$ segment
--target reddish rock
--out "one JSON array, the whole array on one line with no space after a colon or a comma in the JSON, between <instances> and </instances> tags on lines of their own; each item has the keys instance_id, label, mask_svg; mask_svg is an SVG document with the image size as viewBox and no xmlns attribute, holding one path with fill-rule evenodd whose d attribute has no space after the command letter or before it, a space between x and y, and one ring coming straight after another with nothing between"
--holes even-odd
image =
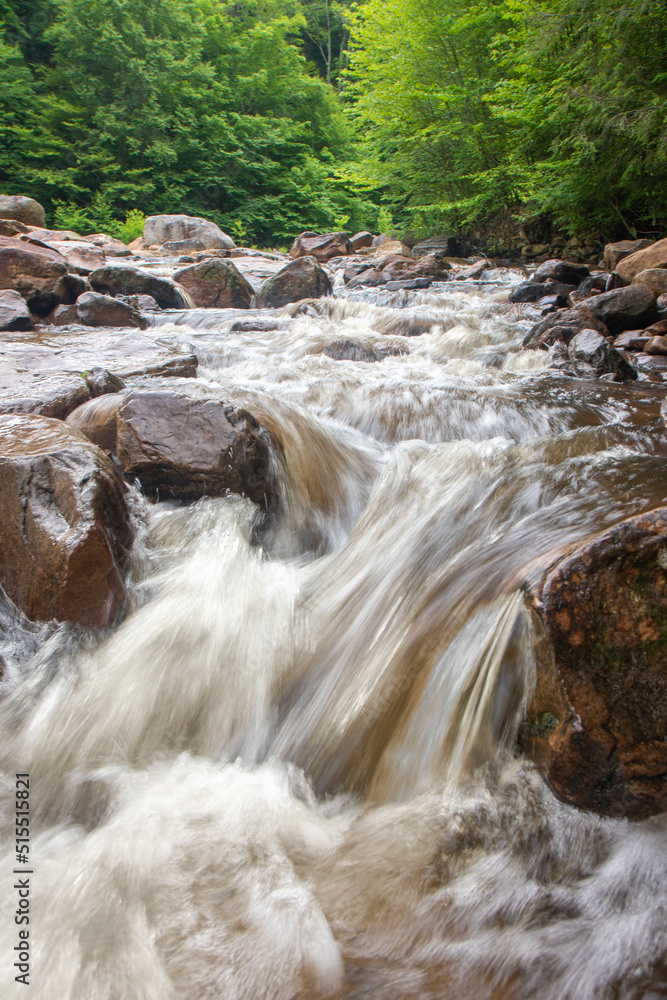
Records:
<instances>
[{"instance_id":1,"label":"reddish rock","mask_svg":"<svg viewBox=\"0 0 667 1000\"><path fill-rule=\"evenodd\" d=\"M127 489L112 462L83 436L59 421L34 415L0 416L0 502L4 514L0 522L0 582L13 602L33 620L57 619L96 627L111 625L121 612L126 594L123 573L134 536L125 497Z\"/></svg>"},{"instance_id":2,"label":"reddish rock","mask_svg":"<svg viewBox=\"0 0 667 1000\"><path fill-rule=\"evenodd\" d=\"M614 243L607 244L604 249L604 265L610 271L614 271L620 261L633 254L649 247L652 245L652 241L644 239L638 240L625 240Z\"/></svg>"},{"instance_id":3,"label":"reddish rock","mask_svg":"<svg viewBox=\"0 0 667 1000\"><path fill-rule=\"evenodd\" d=\"M174 275L174 280L188 290L196 306L207 308L250 308L254 295L253 288L232 262L216 258L210 258L202 262L178 271Z\"/></svg>"},{"instance_id":4,"label":"reddish rock","mask_svg":"<svg viewBox=\"0 0 667 1000\"><path fill-rule=\"evenodd\" d=\"M448 280L452 265L444 259L443 255L438 253L432 253L419 258L413 265L411 273L414 277L428 277L439 281Z\"/></svg>"},{"instance_id":5,"label":"reddish rock","mask_svg":"<svg viewBox=\"0 0 667 1000\"><path fill-rule=\"evenodd\" d=\"M479 280L485 272L493 268L493 264L489 260L485 259L474 263L463 269L455 274L455 280Z\"/></svg>"},{"instance_id":6,"label":"reddish rock","mask_svg":"<svg viewBox=\"0 0 667 1000\"><path fill-rule=\"evenodd\" d=\"M373 267L365 269L348 280L347 284L349 288L353 288L365 286L372 287L376 287L385 283L386 279L383 271Z\"/></svg>"},{"instance_id":7,"label":"reddish rock","mask_svg":"<svg viewBox=\"0 0 667 1000\"><path fill-rule=\"evenodd\" d=\"M66 293L66 285L63 279L68 270L68 264L60 254L46 247L35 246L29 243L9 237L0 237L0 288L17 290L27 301L31 311L45 316L62 301Z\"/></svg>"},{"instance_id":8,"label":"reddish rock","mask_svg":"<svg viewBox=\"0 0 667 1000\"><path fill-rule=\"evenodd\" d=\"M0 195L0 218L8 220L15 220L27 226L45 226L45 213L43 207L35 200L29 197L13 195L14 196Z\"/></svg>"},{"instance_id":9,"label":"reddish rock","mask_svg":"<svg viewBox=\"0 0 667 1000\"><path fill-rule=\"evenodd\" d=\"M335 257L348 255L354 252L346 232L339 232L323 234L318 234L310 232L303 232L294 242L289 252L289 256L295 259L306 256L313 257L319 262L323 263Z\"/></svg>"},{"instance_id":10,"label":"reddish rock","mask_svg":"<svg viewBox=\"0 0 667 1000\"><path fill-rule=\"evenodd\" d=\"M262 507L270 506L272 492L269 481L269 451L267 435L248 411L213 399L193 399L179 393L163 392L132 392L124 401L117 416L117 453L125 473L138 478L144 491L165 498L170 496L189 501L205 495L219 495L228 490L247 496Z\"/></svg>"},{"instance_id":11,"label":"reddish rock","mask_svg":"<svg viewBox=\"0 0 667 1000\"><path fill-rule=\"evenodd\" d=\"M617 349L636 351L643 351L646 345L651 338L644 330L633 330L624 332L615 338L612 345Z\"/></svg>"},{"instance_id":12,"label":"reddish rock","mask_svg":"<svg viewBox=\"0 0 667 1000\"><path fill-rule=\"evenodd\" d=\"M667 539L667 509L663 508L627 520L591 539L559 563L528 593L537 629L537 685L529 705L521 734L521 746L535 761L558 796L578 806L608 816L642 819L667 809Z\"/></svg>"},{"instance_id":13,"label":"reddish rock","mask_svg":"<svg viewBox=\"0 0 667 1000\"><path fill-rule=\"evenodd\" d=\"M667 355L667 336L657 335L650 338L643 349L648 355Z\"/></svg>"},{"instance_id":14,"label":"reddish rock","mask_svg":"<svg viewBox=\"0 0 667 1000\"><path fill-rule=\"evenodd\" d=\"M667 268L651 268L639 272L634 279L635 283L639 283L647 285L656 298L667 293Z\"/></svg>"},{"instance_id":15,"label":"reddish rock","mask_svg":"<svg viewBox=\"0 0 667 1000\"><path fill-rule=\"evenodd\" d=\"M634 281L637 275L646 270L667 267L667 239L663 239L644 249L627 256L617 264L616 271L625 281L630 282Z\"/></svg>"},{"instance_id":16,"label":"reddish rock","mask_svg":"<svg viewBox=\"0 0 667 1000\"><path fill-rule=\"evenodd\" d=\"M270 307L279 308L287 304L307 298L315 298L331 294L332 288L329 278L313 257L301 257L288 264L263 283L257 295L257 308Z\"/></svg>"},{"instance_id":17,"label":"reddish rock","mask_svg":"<svg viewBox=\"0 0 667 1000\"><path fill-rule=\"evenodd\" d=\"M373 242L373 236L370 232L362 231L350 238L350 244L352 248L352 252L356 253L360 250L367 247L371 247Z\"/></svg>"}]
</instances>

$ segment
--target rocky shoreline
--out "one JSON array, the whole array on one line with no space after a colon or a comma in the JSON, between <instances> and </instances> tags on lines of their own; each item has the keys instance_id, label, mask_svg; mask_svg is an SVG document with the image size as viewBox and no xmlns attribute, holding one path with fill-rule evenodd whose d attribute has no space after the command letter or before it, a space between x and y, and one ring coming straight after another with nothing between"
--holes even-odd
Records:
<instances>
[{"instance_id":1,"label":"rocky shoreline","mask_svg":"<svg viewBox=\"0 0 667 1000\"><path fill-rule=\"evenodd\" d=\"M56 621L96 629L112 626L125 611L127 568L134 535L130 485L137 480L147 496L186 502L231 491L249 497L269 517L278 503L269 454L278 445L255 415L239 405L188 396L181 381L197 375L198 356L163 343L158 322L191 310L240 310L245 330L275 329L285 319L274 312L257 317L256 309L304 311L339 287L407 292L445 283L483 281L508 261L459 258L447 236L409 245L369 233L301 233L288 254L238 247L210 221L180 215L146 219L145 236L128 247L105 234L82 235L46 229L42 208L29 198L0 198L0 327L2 343L0 415L0 493L3 499L0 629L4 649L33 648L40 623ZM607 815L639 819L667 809L667 531L664 508L623 521L540 568L525 586L538 652L538 677L520 734L521 748L534 760L558 795L577 806ZM600 265L546 258L534 270L513 264L522 279L508 295L517 321L533 323L523 342L525 350L545 351L554 376L619 383L654 383L657 405L667 391L667 240L610 243ZM321 349L331 359L377 363L408 348L387 338L386 350L342 337ZM176 379L174 391L165 388L165 376Z\"/></svg>"}]
</instances>

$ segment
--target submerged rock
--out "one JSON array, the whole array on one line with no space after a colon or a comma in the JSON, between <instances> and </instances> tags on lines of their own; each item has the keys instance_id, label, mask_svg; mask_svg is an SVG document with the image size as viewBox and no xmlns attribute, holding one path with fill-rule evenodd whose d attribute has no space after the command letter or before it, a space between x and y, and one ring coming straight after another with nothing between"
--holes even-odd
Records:
<instances>
[{"instance_id":1,"label":"submerged rock","mask_svg":"<svg viewBox=\"0 0 667 1000\"><path fill-rule=\"evenodd\" d=\"M603 815L641 819L667 809L667 538L667 508L661 508L624 521L589 540L555 566L528 594L538 634L536 688L529 705L519 739L523 748L536 763L559 798Z\"/></svg>"},{"instance_id":2,"label":"submerged rock","mask_svg":"<svg viewBox=\"0 0 667 1000\"><path fill-rule=\"evenodd\" d=\"M269 507L272 495L269 479L269 457L268 436L250 413L238 407L213 399L194 399L179 393L154 391L129 393L118 411L116 450L125 474L138 478L146 493L190 501L205 495L215 496L230 491L244 495L265 508Z\"/></svg>"},{"instance_id":3,"label":"submerged rock","mask_svg":"<svg viewBox=\"0 0 667 1000\"><path fill-rule=\"evenodd\" d=\"M383 356L376 349L368 348L354 340L348 339L340 339L330 343L323 349L322 354L334 360L346 360L371 363L381 361Z\"/></svg>"},{"instance_id":4,"label":"submerged rock","mask_svg":"<svg viewBox=\"0 0 667 1000\"><path fill-rule=\"evenodd\" d=\"M117 619L126 597L123 573L128 561L133 534L123 481L111 460L79 433L58 420L32 415L0 415L0 501L4 515L0 523L0 582L13 602L35 621L55 619L98 627L110 625Z\"/></svg>"}]
</instances>

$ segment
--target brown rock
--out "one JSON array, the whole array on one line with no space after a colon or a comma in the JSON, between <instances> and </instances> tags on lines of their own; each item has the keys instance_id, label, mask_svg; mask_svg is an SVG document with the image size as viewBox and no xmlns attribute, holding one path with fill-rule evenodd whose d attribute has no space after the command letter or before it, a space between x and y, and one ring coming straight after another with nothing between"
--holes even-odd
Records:
<instances>
[{"instance_id":1,"label":"brown rock","mask_svg":"<svg viewBox=\"0 0 667 1000\"><path fill-rule=\"evenodd\" d=\"M442 234L419 242L413 245L412 250L413 255L417 258L423 257L434 253L457 257L460 251L459 241L454 237Z\"/></svg>"},{"instance_id":2,"label":"brown rock","mask_svg":"<svg viewBox=\"0 0 667 1000\"><path fill-rule=\"evenodd\" d=\"M117 425L117 417L124 398L120 393L101 395L84 403L69 414L66 421L67 425L84 434L93 444L111 452L116 452Z\"/></svg>"},{"instance_id":3,"label":"brown rock","mask_svg":"<svg viewBox=\"0 0 667 1000\"><path fill-rule=\"evenodd\" d=\"M145 219L143 237L147 247L155 246L159 248L167 242L195 239L199 240L205 248L228 250L233 249L235 245L233 240L214 223L201 217L182 215L165 215L151 216Z\"/></svg>"},{"instance_id":4,"label":"brown rock","mask_svg":"<svg viewBox=\"0 0 667 1000\"><path fill-rule=\"evenodd\" d=\"M211 258L193 266L177 271L174 275L174 280L188 290L197 307L214 308L250 308L254 295L253 289L232 262L220 259Z\"/></svg>"},{"instance_id":5,"label":"brown rock","mask_svg":"<svg viewBox=\"0 0 667 1000\"><path fill-rule=\"evenodd\" d=\"M26 302L19 292L10 289L6 289L0 292L0 330L28 330L32 328L32 319Z\"/></svg>"},{"instance_id":6,"label":"brown rock","mask_svg":"<svg viewBox=\"0 0 667 1000\"><path fill-rule=\"evenodd\" d=\"M429 277L437 281L448 280L452 265L440 254L436 253L432 253L423 256L414 263L411 273L414 277Z\"/></svg>"},{"instance_id":7,"label":"brown rock","mask_svg":"<svg viewBox=\"0 0 667 1000\"><path fill-rule=\"evenodd\" d=\"M382 360L382 356L379 351L364 346L356 341L349 339L339 339L327 345L322 352L322 354L334 360L348 360L358 362L374 363Z\"/></svg>"},{"instance_id":8,"label":"brown rock","mask_svg":"<svg viewBox=\"0 0 667 1000\"><path fill-rule=\"evenodd\" d=\"M335 257L348 255L354 252L346 232L339 232L323 234L318 234L310 232L303 232L294 242L289 252L289 256L295 259L306 256L314 257L319 263L323 263Z\"/></svg>"},{"instance_id":9,"label":"brown rock","mask_svg":"<svg viewBox=\"0 0 667 1000\"><path fill-rule=\"evenodd\" d=\"M105 369L99 367L95 367L84 373L84 381L92 399L103 395L122 392L126 385L121 378Z\"/></svg>"},{"instance_id":10,"label":"brown rock","mask_svg":"<svg viewBox=\"0 0 667 1000\"><path fill-rule=\"evenodd\" d=\"M76 311L78 319L83 325L98 327L129 328L144 328L146 324L137 311L128 304L109 296L94 292L85 292L76 300Z\"/></svg>"},{"instance_id":11,"label":"brown rock","mask_svg":"<svg viewBox=\"0 0 667 1000\"><path fill-rule=\"evenodd\" d=\"M157 276L149 272L118 264L105 266L92 272L89 278L91 286L95 291L114 296L118 295L147 294L152 296L162 309L178 309L189 308L191 303L181 287L170 279Z\"/></svg>"},{"instance_id":12,"label":"brown rock","mask_svg":"<svg viewBox=\"0 0 667 1000\"><path fill-rule=\"evenodd\" d=\"M0 237L0 288L17 290L27 301L31 311L41 315L46 315L62 301L67 290L63 278L68 270L68 263L59 253L45 247L38 247L11 237Z\"/></svg>"},{"instance_id":13,"label":"brown rock","mask_svg":"<svg viewBox=\"0 0 667 1000\"><path fill-rule=\"evenodd\" d=\"M657 320L657 306L654 294L645 284L635 284L600 294L586 302L586 309L606 325L610 332L616 335L627 329L636 329Z\"/></svg>"},{"instance_id":14,"label":"brown rock","mask_svg":"<svg viewBox=\"0 0 667 1000\"><path fill-rule=\"evenodd\" d=\"M522 747L536 762L559 798L603 815L641 819L667 809L667 621L664 611L667 599L667 508L626 520L590 540L556 566L529 594L539 637L537 687L529 705L521 736Z\"/></svg>"},{"instance_id":15,"label":"brown rock","mask_svg":"<svg viewBox=\"0 0 667 1000\"><path fill-rule=\"evenodd\" d=\"M33 620L57 619L101 628L113 623L121 612L126 594L122 573L127 564L133 533L125 497L126 489L113 463L84 437L60 421L33 415L0 417L0 501L4 515L0 523L1 552L0 582L11 599Z\"/></svg>"},{"instance_id":16,"label":"brown rock","mask_svg":"<svg viewBox=\"0 0 667 1000\"><path fill-rule=\"evenodd\" d=\"M29 227L18 221L14 220L8 220L0 219L0 235L8 237L13 237L30 232Z\"/></svg>"},{"instance_id":17,"label":"brown rock","mask_svg":"<svg viewBox=\"0 0 667 1000\"><path fill-rule=\"evenodd\" d=\"M635 330L631 331L626 331L615 338L612 345L617 349L636 351L643 351L651 337L646 335L645 330Z\"/></svg>"},{"instance_id":18,"label":"brown rock","mask_svg":"<svg viewBox=\"0 0 667 1000\"><path fill-rule=\"evenodd\" d=\"M653 245L653 241L644 239L638 240L625 240L614 243L607 244L604 249L604 265L610 272L615 270L620 261L637 252L645 249Z\"/></svg>"},{"instance_id":19,"label":"brown rock","mask_svg":"<svg viewBox=\"0 0 667 1000\"><path fill-rule=\"evenodd\" d=\"M632 282L640 272L651 269L667 267L667 239L663 239L644 249L627 256L617 264L616 271L625 281Z\"/></svg>"},{"instance_id":20,"label":"brown rock","mask_svg":"<svg viewBox=\"0 0 667 1000\"><path fill-rule=\"evenodd\" d=\"M667 268L651 268L639 272L634 279L635 282L645 284L649 288L656 298L663 294L667 293Z\"/></svg>"},{"instance_id":21,"label":"brown rock","mask_svg":"<svg viewBox=\"0 0 667 1000\"><path fill-rule=\"evenodd\" d=\"M651 337L643 348L646 353L650 355L667 355L667 336L661 336L659 335Z\"/></svg>"},{"instance_id":22,"label":"brown rock","mask_svg":"<svg viewBox=\"0 0 667 1000\"><path fill-rule=\"evenodd\" d=\"M263 283L257 295L257 308L270 307L279 308L289 303L308 298L315 298L331 294L332 288L329 278L313 257L301 257L288 264Z\"/></svg>"},{"instance_id":23,"label":"brown rock","mask_svg":"<svg viewBox=\"0 0 667 1000\"><path fill-rule=\"evenodd\" d=\"M377 287L384 284L386 279L382 270L372 267L363 270L355 276L351 277L347 283L349 288L353 288L365 286L372 287Z\"/></svg>"},{"instance_id":24,"label":"brown rock","mask_svg":"<svg viewBox=\"0 0 667 1000\"><path fill-rule=\"evenodd\" d=\"M266 509L270 506L272 495L269 479L269 459L268 436L249 413L237 407L211 399L192 399L179 393L161 392L132 392L124 401L118 413L117 436L117 453L126 474L137 477L146 492L190 501L205 495L219 495L229 490L246 496Z\"/></svg>"},{"instance_id":25,"label":"brown rock","mask_svg":"<svg viewBox=\"0 0 667 1000\"><path fill-rule=\"evenodd\" d=\"M549 279L577 286L591 273L587 265L556 259L550 259L539 265L534 274L533 280L544 283Z\"/></svg>"},{"instance_id":26,"label":"brown rock","mask_svg":"<svg viewBox=\"0 0 667 1000\"><path fill-rule=\"evenodd\" d=\"M478 261L460 271L455 274L455 280L479 280L487 270L492 269L493 265L488 259Z\"/></svg>"},{"instance_id":27,"label":"brown rock","mask_svg":"<svg viewBox=\"0 0 667 1000\"><path fill-rule=\"evenodd\" d=\"M0 219L15 220L29 226L45 226L45 215L43 207L34 199L24 196L15 196L0 195Z\"/></svg>"},{"instance_id":28,"label":"brown rock","mask_svg":"<svg viewBox=\"0 0 667 1000\"><path fill-rule=\"evenodd\" d=\"M544 348L558 341L568 344L579 331L586 329L592 329L605 336L610 335L606 325L597 318L583 305L572 309L561 309L554 312L534 326L526 336L523 343L525 348Z\"/></svg>"},{"instance_id":29,"label":"brown rock","mask_svg":"<svg viewBox=\"0 0 667 1000\"><path fill-rule=\"evenodd\" d=\"M356 253L361 249L372 246L373 236L370 232L362 231L350 238L350 244L352 248L352 252Z\"/></svg>"}]
</instances>

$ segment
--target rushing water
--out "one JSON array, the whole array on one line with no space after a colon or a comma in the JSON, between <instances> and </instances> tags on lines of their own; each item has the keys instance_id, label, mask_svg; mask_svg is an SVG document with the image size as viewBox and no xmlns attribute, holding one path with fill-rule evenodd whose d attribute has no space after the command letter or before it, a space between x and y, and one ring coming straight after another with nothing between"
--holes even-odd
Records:
<instances>
[{"instance_id":1,"label":"rushing water","mask_svg":"<svg viewBox=\"0 0 667 1000\"><path fill-rule=\"evenodd\" d=\"M573 381L542 370L546 356L519 349L528 320L506 302L505 275L495 284L445 285L427 292L345 294L275 315L197 310L157 318L159 339L197 351L201 364L198 380L165 380L165 386L246 405L271 432L279 512L267 523L249 501L231 495L181 507L134 500L140 532L134 555L131 613L111 635L93 638L62 628L47 637L35 657L10 664L0 707L3 831L0 989L3 997L32 995L42 1000L304 1000L337 996L362 1000L641 999L667 997L667 825L664 816L633 825L587 815L557 801L532 767L512 753L518 719L533 681L532 638L520 587L573 543L624 517L667 502L667 449L659 416L662 387ZM30 992L15 981L13 774L31 772L33 893ZM340 337L401 352L374 364L331 360L320 351Z\"/></svg>"}]
</instances>

